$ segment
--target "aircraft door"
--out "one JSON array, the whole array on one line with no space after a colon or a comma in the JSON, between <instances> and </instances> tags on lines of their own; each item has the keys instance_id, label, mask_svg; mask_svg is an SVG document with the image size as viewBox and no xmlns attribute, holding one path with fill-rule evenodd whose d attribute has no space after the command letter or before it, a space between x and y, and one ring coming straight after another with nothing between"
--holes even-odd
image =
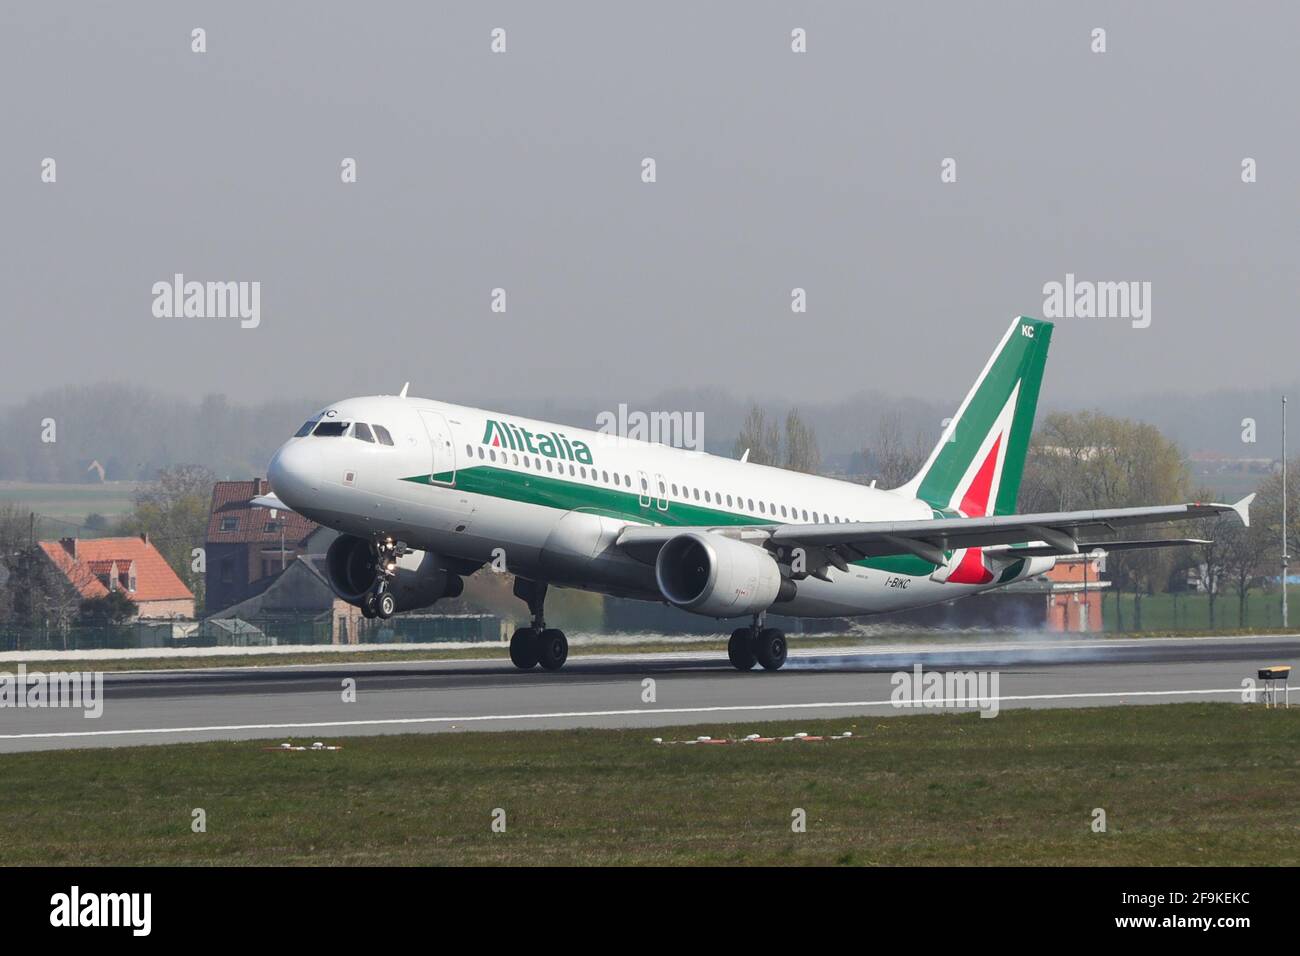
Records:
<instances>
[{"instance_id":1,"label":"aircraft door","mask_svg":"<svg viewBox=\"0 0 1300 956\"><path fill-rule=\"evenodd\" d=\"M656 500L657 507L659 511L667 511L669 504L667 485L664 476L660 473L656 473L655 477L658 494Z\"/></svg>"},{"instance_id":2,"label":"aircraft door","mask_svg":"<svg viewBox=\"0 0 1300 956\"><path fill-rule=\"evenodd\" d=\"M429 437L432 454L431 463L430 482L434 484L453 485L455 477L455 456L451 433L446 421L440 413L427 409L421 409L420 414Z\"/></svg>"}]
</instances>

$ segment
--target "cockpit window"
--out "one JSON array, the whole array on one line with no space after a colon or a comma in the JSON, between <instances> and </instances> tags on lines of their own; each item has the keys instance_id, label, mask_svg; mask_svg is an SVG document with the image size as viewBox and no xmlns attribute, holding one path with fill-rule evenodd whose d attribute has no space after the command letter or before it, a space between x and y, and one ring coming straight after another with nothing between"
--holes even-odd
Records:
<instances>
[{"instance_id":1,"label":"cockpit window","mask_svg":"<svg viewBox=\"0 0 1300 956\"><path fill-rule=\"evenodd\" d=\"M313 427L319 420L319 418L312 418L305 422L294 435L293 437L303 437L311 433Z\"/></svg>"},{"instance_id":2,"label":"cockpit window","mask_svg":"<svg viewBox=\"0 0 1300 956\"><path fill-rule=\"evenodd\" d=\"M365 423L357 422L354 428L354 437L365 442L374 443L374 439L369 426Z\"/></svg>"},{"instance_id":3,"label":"cockpit window","mask_svg":"<svg viewBox=\"0 0 1300 956\"><path fill-rule=\"evenodd\" d=\"M375 424L373 427L375 434L381 444L391 446L394 444L392 437L388 430L383 426Z\"/></svg>"},{"instance_id":4,"label":"cockpit window","mask_svg":"<svg viewBox=\"0 0 1300 956\"><path fill-rule=\"evenodd\" d=\"M327 421L323 421L315 427L313 435L320 437L340 437L346 433L350 424L349 422Z\"/></svg>"}]
</instances>

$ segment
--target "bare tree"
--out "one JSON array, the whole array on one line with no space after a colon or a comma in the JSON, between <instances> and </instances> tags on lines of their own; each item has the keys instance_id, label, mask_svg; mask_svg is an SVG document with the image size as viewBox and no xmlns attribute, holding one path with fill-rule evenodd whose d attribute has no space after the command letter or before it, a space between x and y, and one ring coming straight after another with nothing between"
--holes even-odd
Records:
<instances>
[{"instance_id":1,"label":"bare tree","mask_svg":"<svg viewBox=\"0 0 1300 956\"><path fill-rule=\"evenodd\" d=\"M739 457L749 450L748 460L757 464L779 465L781 460L781 430L775 421L769 422L764 411L756 404L752 404L735 443L735 456Z\"/></svg>"},{"instance_id":2,"label":"bare tree","mask_svg":"<svg viewBox=\"0 0 1300 956\"><path fill-rule=\"evenodd\" d=\"M815 473L819 470L821 462L815 430L803 421L797 409L792 408L787 414L785 424L785 446L784 467L790 470L808 473Z\"/></svg>"},{"instance_id":3,"label":"bare tree","mask_svg":"<svg viewBox=\"0 0 1300 956\"><path fill-rule=\"evenodd\" d=\"M890 409L880 416L872 446L865 450L864 455L880 484L888 488L898 487L906 483L918 472L925 461L930 449L924 435L917 433L907 436L900 413L895 409Z\"/></svg>"}]
</instances>

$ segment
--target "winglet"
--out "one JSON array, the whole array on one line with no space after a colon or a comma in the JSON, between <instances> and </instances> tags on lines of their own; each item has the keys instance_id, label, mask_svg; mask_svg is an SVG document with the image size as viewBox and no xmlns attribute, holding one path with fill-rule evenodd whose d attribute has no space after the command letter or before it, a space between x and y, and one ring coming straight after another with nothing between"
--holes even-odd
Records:
<instances>
[{"instance_id":1,"label":"winglet","mask_svg":"<svg viewBox=\"0 0 1300 956\"><path fill-rule=\"evenodd\" d=\"M1250 527L1249 514L1249 507L1255 498L1257 493L1251 493L1230 506L1242 521L1243 526Z\"/></svg>"},{"instance_id":2,"label":"winglet","mask_svg":"<svg viewBox=\"0 0 1300 956\"><path fill-rule=\"evenodd\" d=\"M407 397L407 393L410 383L406 382L403 386L400 392L398 397L404 399Z\"/></svg>"}]
</instances>

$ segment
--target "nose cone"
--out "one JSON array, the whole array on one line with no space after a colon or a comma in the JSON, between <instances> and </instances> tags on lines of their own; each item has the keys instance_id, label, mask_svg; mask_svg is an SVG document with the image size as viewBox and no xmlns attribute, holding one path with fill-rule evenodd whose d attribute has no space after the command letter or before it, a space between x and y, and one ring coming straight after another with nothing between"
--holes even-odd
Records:
<instances>
[{"instance_id":1,"label":"nose cone","mask_svg":"<svg viewBox=\"0 0 1300 956\"><path fill-rule=\"evenodd\" d=\"M320 452L311 439L292 439L276 452L268 466L268 479L276 495L292 509L308 505L319 488L320 462Z\"/></svg>"}]
</instances>

